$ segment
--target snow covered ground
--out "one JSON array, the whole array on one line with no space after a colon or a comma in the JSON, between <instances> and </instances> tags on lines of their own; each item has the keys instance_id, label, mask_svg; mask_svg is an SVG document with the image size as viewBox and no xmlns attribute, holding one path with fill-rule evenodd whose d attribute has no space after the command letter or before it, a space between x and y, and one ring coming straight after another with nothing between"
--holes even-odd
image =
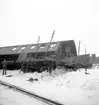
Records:
<instances>
[{"instance_id":1,"label":"snow covered ground","mask_svg":"<svg viewBox=\"0 0 99 105\"><path fill-rule=\"evenodd\" d=\"M21 93L8 88L9 87L7 87L0 85L0 105L48 105L44 103L35 99L33 99L33 98L28 96Z\"/></svg>"},{"instance_id":2,"label":"snow covered ground","mask_svg":"<svg viewBox=\"0 0 99 105\"><path fill-rule=\"evenodd\" d=\"M0 80L2 80L9 83L19 86L30 91L40 95L46 97L50 99L56 100L64 104L69 105L99 105L99 98L98 100L99 94L99 67L95 65L93 69L89 69L88 72L90 74L85 74L84 69L80 69L80 72L79 70L75 72L67 72L66 70L62 69L57 69L55 70L50 74L47 72L46 71L42 73L36 73L38 72L32 73L28 73L24 74L21 72L20 74L18 70L12 71L7 71L7 75L12 75L12 77L10 77L2 76L2 70L0 70ZM28 80L31 78L37 78L38 80L39 81L35 81L31 82Z\"/></svg>"}]
</instances>

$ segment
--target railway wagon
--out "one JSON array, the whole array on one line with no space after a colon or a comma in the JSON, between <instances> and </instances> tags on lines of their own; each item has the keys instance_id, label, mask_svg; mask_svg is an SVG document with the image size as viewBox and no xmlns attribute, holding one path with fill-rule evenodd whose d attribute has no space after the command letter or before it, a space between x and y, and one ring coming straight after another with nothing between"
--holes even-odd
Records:
<instances>
[{"instance_id":1,"label":"railway wagon","mask_svg":"<svg viewBox=\"0 0 99 105\"><path fill-rule=\"evenodd\" d=\"M61 57L61 59L64 58L68 58L72 56L77 56L77 53L75 44L74 40L70 40L66 41L59 41L48 43L31 44L23 45L10 46L4 47L0 47L0 68L2 68L2 62L5 58L8 63L8 69L18 69L22 68L21 69L25 67L26 68L32 67L31 68L31 70L36 69L36 70L40 70L45 68L49 69L48 68L57 66L58 62L59 64L58 60L59 62Z\"/></svg>"},{"instance_id":2,"label":"railway wagon","mask_svg":"<svg viewBox=\"0 0 99 105\"><path fill-rule=\"evenodd\" d=\"M85 55L72 56L68 58L64 58L60 60L64 66L65 67L74 69L72 70L74 71L80 68L86 68L87 69L92 68L92 64L90 56L90 54L83 54Z\"/></svg>"}]
</instances>

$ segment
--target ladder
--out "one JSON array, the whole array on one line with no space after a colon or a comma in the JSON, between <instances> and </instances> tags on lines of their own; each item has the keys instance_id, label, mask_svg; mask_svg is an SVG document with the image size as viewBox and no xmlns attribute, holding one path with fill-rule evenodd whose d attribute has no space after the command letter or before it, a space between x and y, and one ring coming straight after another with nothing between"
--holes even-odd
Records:
<instances>
[{"instance_id":1,"label":"ladder","mask_svg":"<svg viewBox=\"0 0 99 105\"><path fill-rule=\"evenodd\" d=\"M25 60L26 60L27 57L27 53L22 52L22 54L21 52L17 60L17 61L22 62Z\"/></svg>"}]
</instances>

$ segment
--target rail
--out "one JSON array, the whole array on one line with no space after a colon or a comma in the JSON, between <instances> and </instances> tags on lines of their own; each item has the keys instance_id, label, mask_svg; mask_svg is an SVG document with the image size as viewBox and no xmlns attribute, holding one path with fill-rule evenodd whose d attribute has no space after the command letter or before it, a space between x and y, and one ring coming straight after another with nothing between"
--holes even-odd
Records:
<instances>
[{"instance_id":1,"label":"rail","mask_svg":"<svg viewBox=\"0 0 99 105\"><path fill-rule=\"evenodd\" d=\"M5 85L3 86L8 86L10 88L16 89L15 90L25 94L39 100L50 105L62 105L64 104L57 102L59 101L54 101L50 99L40 96L32 92L28 91L27 90L14 85L8 83L0 80L0 84Z\"/></svg>"}]
</instances>

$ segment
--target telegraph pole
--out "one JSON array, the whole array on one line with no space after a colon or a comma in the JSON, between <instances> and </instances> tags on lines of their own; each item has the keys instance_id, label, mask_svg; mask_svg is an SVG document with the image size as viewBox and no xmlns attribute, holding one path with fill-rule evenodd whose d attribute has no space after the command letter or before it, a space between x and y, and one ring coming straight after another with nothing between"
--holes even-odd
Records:
<instances>
[{"instance_id":1,"label":"telegraph pole","mask_svg":"<svg viewBox=\"0 0 99 105\"><path fill-rule=\"evenodd\" d=\"M78 55L80 55L80 47L81 41L79 41L78 51Z\"/></svg>"},{"instance_id":2,"label":"telegraph pole","mask_svg":"<svg viewBox=\"0 0 99 105\"><path fill-rule=\"evenodd\" d=\"M86 53L86 44L85 46L85 55Z\"/></svg>"}]
</instances>

